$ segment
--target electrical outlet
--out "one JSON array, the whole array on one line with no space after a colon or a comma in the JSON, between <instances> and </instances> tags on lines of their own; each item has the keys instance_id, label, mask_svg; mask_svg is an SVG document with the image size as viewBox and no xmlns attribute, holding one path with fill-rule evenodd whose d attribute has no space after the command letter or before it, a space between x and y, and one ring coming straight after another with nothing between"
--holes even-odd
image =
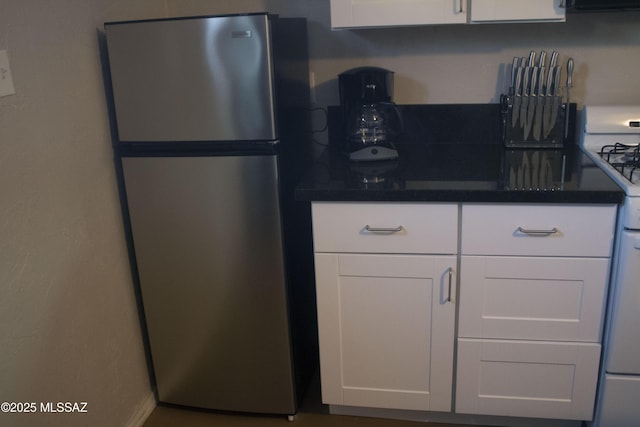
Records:
<instances>
[{"instance_id":1,"label":"electrical outlet","mask_svg":"<svg viewBox=\"0 0 640 427\"><path fill-rule=\"evenodd\" d=\"M10 68L8 55L6 50L0 50L0 97L15 94L15 88L13 82Z\"/></svg>"}]
</instances>

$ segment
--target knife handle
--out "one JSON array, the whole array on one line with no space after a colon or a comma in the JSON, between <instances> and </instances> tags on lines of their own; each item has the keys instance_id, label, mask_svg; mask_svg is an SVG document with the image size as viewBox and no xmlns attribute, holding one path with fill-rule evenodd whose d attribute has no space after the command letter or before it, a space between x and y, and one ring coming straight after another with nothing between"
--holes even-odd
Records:
<instances>
[{"instance_id":1,"label":"knife handle","mask_svg":"<svg viewBox=\"0 0 640 427\"><path fill-rule=\"evenodd\" d=\"M539 68L534 66L532 72L531 76L531 80L529 90L529 95L531 96L535 95L535 91L537 88L537 84L538 72Z\"/></svg>"},{"instance_id":2,"label":"knife handle","mask_svg":"<svg viewBox=\"0 0 640 427\"><path fill-rule=\"evenodd\" d=\"M531 71L531 70L529 66L525 66L522 78L522 96L526 96L528 94Z\"/></svg>"},{"instance_id":3,"label":"knife handle","mask_svg":"<svg viewBox=\"0 0 640 427\"><path fill-rule=\"evenodd\" d=\"M549 96L552 95L552 87L555 69L550 63L549 69L547 75L545 91L545 96Z\"/></svg>"},{"instance_id":4,"label":"knife handle","mask_svg":"<svg viewBox=\"0 0 640 427\"><path fill-rule=\"evenodd\" d=\"M545 66L546 58L547 54L546 51L542 50L540 53L539 59L538 66L541 67Z\"/></svg>"},{"instance_id":5,"label":"knife handle","mask_svg":"<svg viewBox=\"0 0 640 427\"><path fill-rule=\"evenodd\" d=\"M553 66L554 68L557 64L557 60L559 53L558 51L554 50L551 55L550 64L550 70Z\"/></svg>"},{"instance_id":6,"label":"knife handle","mask_svg":"<svg viewBox=\"0 0 640 427\"><path fill-rule=\"evenodd\" d=\"M557 97L558 93L558 90L560 82L561 76L561 67L559 66L555 66L554 69L553 87L553 91L552 95Z\"/></svg>"},{"instance_id":7,"label":"knife handle","mask_svg":"<svg viewBox=\"0 0 640 427\"><path fill-rule=\"evenodd\" d=\"M520 60L520 57L514 57L513 59L511 73L511 87L509 91L510 95L514 95L517 90L517 86L516 77L518 72Z\"/></svg>"},{"instance_id":8,"label":"knife handle","mask_svg":"<svg viewBox=\"0 0 640 427\"><path fill-rule=\"evenodd\" d=\"M567 62L567 89L566 87L567 95L567 101L565 113L566 117L565 118L565 141L568 137L569 131L569 120L570 98L570 90L572 86L572 77L574 66L574 62L573 58L569 58Z\"/></svg>"},{"instance_id":9,"label":"knife handle","mask_svg":"<svg viewBox=\"0 0 640 427\"><path fill-rule=\"evenodd\" d=\"M543 66L539 67L539 73L537 87L537 94L538 96L542 96L543 94L544 80L545 68L546 67Z\"/></svg>"},{"instance_id":10,"label":"knife handle","mask_svg":"<svg viewBox=\"0 0 640 427\"><path fill-rule=\"evenodd\" d=\"M522 81L523 69L522 67L518 67L516 73L514 88L514 92L516 96L521 96L522 92L521 87Z\"/></svg>"}]
</instances>

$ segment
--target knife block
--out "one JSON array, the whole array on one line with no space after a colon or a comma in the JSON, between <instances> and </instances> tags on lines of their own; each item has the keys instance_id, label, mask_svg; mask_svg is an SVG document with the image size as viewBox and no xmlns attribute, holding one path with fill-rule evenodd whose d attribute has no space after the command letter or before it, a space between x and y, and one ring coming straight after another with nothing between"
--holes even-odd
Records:
<instances>
[{"instance_id":1,"label":"knife block","mask_svg":"<svg viewBox=\"0 0 640 427\"><path fill-rule=\"evenodd\" d=\"M571 129L572 123L567 123L568 104L563 101L561 96L509 96L503 95L501 101L501 109L504 145L508 148L563 148L567 140L567 135L572 134Z\"/></svg>"}]
</instances>

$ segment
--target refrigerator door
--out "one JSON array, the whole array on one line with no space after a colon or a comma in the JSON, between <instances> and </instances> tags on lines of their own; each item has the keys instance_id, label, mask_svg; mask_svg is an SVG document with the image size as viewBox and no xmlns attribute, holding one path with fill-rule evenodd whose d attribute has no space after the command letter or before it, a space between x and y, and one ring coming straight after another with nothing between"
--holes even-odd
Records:
<instances>
[{"instance_id":1,"label":"refrigerator door","mask_svg":"<svg viewBox=\"0 0 640 427\"><path fill-rule=\"evenodd\" d=\"M277 135L274 116L273 71L270 41L269 17L265 14L107 23L105 27L119 141L194 141L275 140Z\"/></svg>"},{"instance_id":2,"label":"refrigerator door","mask_svg":"<svg viewBox=\"0 0 640 427\"><path fill-rule=\"evenodd\" d=\"M282 245L276 155L258 156L176 157L129 157L122 160L143 303L160 401L170 403L204 408L236 411L295 414L295 405Z\"/></svg>"}]
</instances>

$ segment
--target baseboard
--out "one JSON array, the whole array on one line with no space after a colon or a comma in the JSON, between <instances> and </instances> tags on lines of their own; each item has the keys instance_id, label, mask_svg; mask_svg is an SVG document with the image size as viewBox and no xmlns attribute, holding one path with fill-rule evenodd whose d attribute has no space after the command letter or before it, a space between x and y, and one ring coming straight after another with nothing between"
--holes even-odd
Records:
<instances>
[{"instance_id":1,"label":"baseboard","mask_svg":"<svg viewBox=\"0 0 640 427\"><path fill-rule=\"evenodd\" d=\"M156 408L157 404L154 392L150 392L137 406L133 414L125 425L125 427L141 427L152 412Z\"/></svg>"},{"instance_id":2,"label":"baseboard","mask_svg":"<svg viewBox=\"0 0 640 427\"><path fill-rule=\"evenodd\" d=\"M449 424L457 424L487 426L514 427L582 427L582 421L540 419L473 415L438 412L398 410L393 409L373 408L355 407L336 405L329 405L329 414L392 419L410 421Z\"/></svg>"}]
</instances>

